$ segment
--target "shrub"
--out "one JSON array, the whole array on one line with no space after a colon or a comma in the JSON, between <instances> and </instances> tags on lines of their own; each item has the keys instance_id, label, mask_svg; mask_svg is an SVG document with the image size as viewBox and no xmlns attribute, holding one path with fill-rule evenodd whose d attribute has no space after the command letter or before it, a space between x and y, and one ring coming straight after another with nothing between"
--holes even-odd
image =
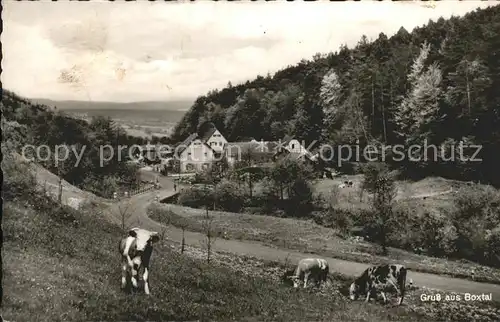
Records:
<instances>
[{"instance_id":1,"label":"shrub","mask_svg":"<svg viewBox=\"0 0 500 322\"><path fill-rule=\"evenodd\" d=\"M356 173L357 172L364 174L364 179L362 183L362 190L366 190L370 192L374 192L376 187L376 183L380 176L388 173L389 169L387 164L379 162L371 162L364 164L358 164Z\"/></svg>"},{"instance_id":2,"label":"shrub","mask_svg":"<svg viewBox=\"0 0 500 322\"><path fill-rule=\"evenodd\" d=\"M304 217L309 216L313 209L313 189L309 182L302 178L298 178L292 183L290 188L288 201L285 211L287 215L297 217Z\"/></svg>"},{"instance_id":3,"label":"shrub","mask_svg":"<svg viewBox=\"0 0 500 322\"><path fill-rule=\"evenodd\" d=\"M347 237L349 234L353 226L353 220L352 220L350 212L343 209L331 209L328 211L328 215L331 219L331 222L334 226L336 228L339 230L342 236Z\"/></svg>"},{"instance_id":4,"label":"shrub","mask_svg":"<svg viewBox=\"0 0 500 322\"><path fill-rule=\"evenodd\" d=\"M456 244L458 256L488 264L493 264L489 262L493 256L489 248L491 243L495 244L495 236L491 240L487 238L486 231L493 231L500 223L500 200L498 192L488 186L482 186L474 185L460 190L459 190L455 199L455 208L451 215L451 222L456 229L457 235Z\"/></svg>"},{"instance_id":5,"label":"shrub","mask_svg":"<svg viewBox=\"0 0 500 322\"><path fill-rule=\"evenodd\" d=\"M439 242L439 246L445 256L451 256L457 252L457 240L458 236L457 231L454 225L453 226L450 222L446 222L440 230L440 234L441 238Z\"/></svg>"},{"instance_id":6,"label":"shrub","mask_svg":"<svg viewBox=\"0 0 500 322\"><path fill-rule=\"evenodd\" d=\"M208 206L213 208L213 192L199 187L192 187L183 190L179 193L178 204L189 207L200 208Z\"/></svg>"},{"instance_id":7,"label":"shrub","mask_svg":"<svg viewBox=\"0 0 500 322\"><path fill-rule=\"evenodd\" d=\"M3 188L3 195L6 200L13 200L17 198L23 198L25 199L31 197L36 191L37 186L36 179L32 174L27 163L17 158L16 159L12 153L5 153L2 162L2 168L5 174Z\"/></svg>"},{"instance_id":8,"label":"shrub","mask_svg":"<svg viewBox=\"0 0 500 322\"><path fill-rule=\"evenodd\" d=\"M486 231L486 251L485 256L487 261L493 265L499 267L500 265L500 224L497 227L490 231Z\"/></svg>"},{"instance_id":9,"label":"shrub","mask_svg":"<svg viewBox=\"0 0 500 322\"><path fill-rule=\"evenodd\" d=\"M243 207L245 203L245 197L243 191L233 182L226 180L222 180L216 187L214 193L214 197L216 201L216 207L223 210L233 212L240 212Z\"/></svg>"}]
</instances>

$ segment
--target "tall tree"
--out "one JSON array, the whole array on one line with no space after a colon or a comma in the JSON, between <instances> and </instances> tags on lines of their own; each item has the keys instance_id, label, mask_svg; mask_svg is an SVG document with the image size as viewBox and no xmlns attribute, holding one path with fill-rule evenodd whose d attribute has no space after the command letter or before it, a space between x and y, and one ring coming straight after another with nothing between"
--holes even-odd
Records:
<instances>
[{"instance_id":1,"label":"tall tree","mask_svg":"<svg viewBox=\"0 0 500 322\"><path fill-rule=\"evenodd\" d=\"M324 131L323 136L328 137L330 131L336 120L339 116L341 100L341 94L342 88L339 82L339 79L334 69L330 69L324 77L323 77L319 95L320 97L320 102L322 106L323 112L325 116L324 123Z\"/></svg>"}]
</instances>

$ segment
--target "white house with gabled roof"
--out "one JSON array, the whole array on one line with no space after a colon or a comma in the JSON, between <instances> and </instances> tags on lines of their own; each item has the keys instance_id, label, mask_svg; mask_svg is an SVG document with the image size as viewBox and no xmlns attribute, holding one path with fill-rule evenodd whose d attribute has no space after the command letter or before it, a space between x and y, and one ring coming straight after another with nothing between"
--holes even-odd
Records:
<instances>
[{"instance_id":1,"label":"white house with gabled roof","mask_svg":"<svg viewBox=\"0 0 500 322\"><path fill-rule=\"evenodd\" d=\"M215 151L219 153L223 151L228 142L224 136L222 135L220 131L215 128L214 128L206 132L201 139Z\"/></svg>"},{"instance_id":2,"label":"white house with gabled roof","mask_svg":"<svg viewBox=\"0 0 500 322\"><path fill-rule=\"evenodd\" d=\"M180 144L176 147L175 156L180 160L180 172L197 172L205 170L211 167L212 163L216 160L215 156L216 152L205 142L195 133L191 135L185 140Z\"/></svg>"}]
</instances>

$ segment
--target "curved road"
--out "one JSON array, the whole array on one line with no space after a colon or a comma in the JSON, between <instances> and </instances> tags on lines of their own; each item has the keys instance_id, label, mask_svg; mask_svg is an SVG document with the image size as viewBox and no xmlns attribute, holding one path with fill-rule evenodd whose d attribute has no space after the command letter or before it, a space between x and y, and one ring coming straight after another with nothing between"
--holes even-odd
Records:
<instances>
[{"instance_id":1,"label":"curved road","mask_svg":"<svg viewBox=\"0 0 500 322\"><path fill-rule=\"evenodd\" d=\"M160 232L165 231L169 239L178 242L182 240L182 231L177 228L163 225L151 219L147 216L146 209L149 204L154 201L156 194L161 193L162 195L173 194L173 184L169 178L161 177L160 182L162 189L134 196L127 201L132 205L130 209L133 213L128 220L128 226L140 226L146 229ZM417 285L449 292L453 292L477 294L492 294L493 301L500 302L500 286L492 284L482 283L461 279L446 277L432 274L409 271L408 276ZM284 262L286 258L293 263L304 257L312 256L309 254L288 251L282 249L269 247L257 242L218 239L213 246L213 251L220 251L255 257L260 259ZM332 272L337 272L349 276L358 276L370 265L366 264L326 257L322 257L328 261ZM201 233L185 231L185 241L187 245L197 247L201 246L205 236ZM110 207L112 216L115 222L120 222L120 217L118 208L120 204L115 204Z\"/></svg>"}]
</instances>

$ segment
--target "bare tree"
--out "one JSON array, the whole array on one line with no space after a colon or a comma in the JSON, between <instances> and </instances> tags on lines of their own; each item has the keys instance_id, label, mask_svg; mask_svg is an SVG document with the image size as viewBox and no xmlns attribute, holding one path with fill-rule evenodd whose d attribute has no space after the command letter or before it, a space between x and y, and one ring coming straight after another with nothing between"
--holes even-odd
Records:
<instances>
[{"instance_id":1,"label":"bare tree","mask_svg":"<svg viewBox=\"0 0 500 322\"><path fill-rule=\"evenodd\" d=\"M62 176L62 169L64 166L64 161L60 161L57 163L58 177L58 181L59 179L58 186L58 200L59 204L62 204L62 195L63 191Z\"/></svg>"},{"instance_id":2,"label":"bare tree","mask_svg":"<svg viewBox=\"0 0 500 322\"><path fill-rule=\"evenodd\" d=\"M129 199L126 199L125 202L121 202L118 204L118 208L120 216L122 230L125 232L126 230L126 221L131 217L132 213L131 204Z\"/></svg>"},{"instance_id":3,"label":"bare tree","mask_svg":"<svg viewBox=\"0 0 500 322\"><path fill-rule=\"evenodd\" d=\"M205 235L205 239L203 242L207 252L207 263L210 263L211 256L213 244L214 244L217 238L216 234L214 231L214 227L213 222L214 218L209 213L208 206L206 206L206 213L203 219L202 224L202 228Z\"/></svg>"},{"instance_id":4,"label":"bare tree","mask_svg":"<svg viewBox=\"0 0 500 322\"><path fill-rule=\"evenodd\" d=\"M160 232L160 238L162 241L165 240L165 239L167 235L167 228L164 226L163 226Z\"/></svg>"},{"instance_id":5,"label":"bare tree","mask_svg":"<svg viewBox=\"0 0 500 322\"><path fill-rule=\"evenodd\" d=\"M185 222L181 222L179 225L182 231L181 249L181 254L183 254L185 250L185 231L187 224Z\"/></svg>"}]
</instances>

